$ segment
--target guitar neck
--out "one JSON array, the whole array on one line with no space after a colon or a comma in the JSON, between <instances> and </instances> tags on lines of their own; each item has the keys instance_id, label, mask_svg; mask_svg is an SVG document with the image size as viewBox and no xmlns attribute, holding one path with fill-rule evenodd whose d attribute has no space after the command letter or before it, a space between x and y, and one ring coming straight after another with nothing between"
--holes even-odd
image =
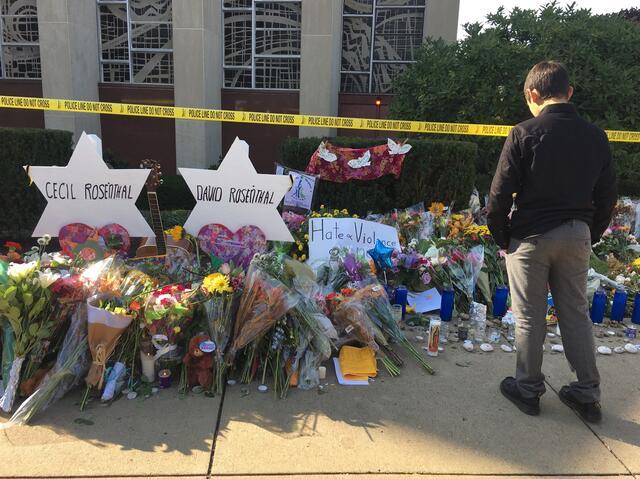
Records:
<instances>
[{"instance_id":1,"label":"guitar neck","mask_svg":"<svg viewBox=\"0 0 640 479\"><path fill-rule=\"evenodd\" d=\"M162 221L156 192L149 192L147 193L153 230L156 237L156 243L158 255L166 255L166 247L163 224Z\"/></svg>"}]
</instances>

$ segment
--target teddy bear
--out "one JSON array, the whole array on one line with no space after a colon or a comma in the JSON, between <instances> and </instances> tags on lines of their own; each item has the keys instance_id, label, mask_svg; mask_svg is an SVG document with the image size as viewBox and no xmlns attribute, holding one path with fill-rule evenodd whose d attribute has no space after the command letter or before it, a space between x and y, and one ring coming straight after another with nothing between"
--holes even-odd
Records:
<instances>
[{"instance_id":1,"label":"teddy bear","mask_svg":"<svg viewBox=\"0 0 640 479\"><path fill-rule=\"evenodd\" d=\"M183 359L183 363L187 366L187 379L190 387L197 386L201 386L208 389L212 385L213 375L212 371L213 365L213 356L211 352L205 353L200 348L200 344L211 339L205 335L196 335L189 342L189 347L186 354Z\"/></svg>"}]
</instances>

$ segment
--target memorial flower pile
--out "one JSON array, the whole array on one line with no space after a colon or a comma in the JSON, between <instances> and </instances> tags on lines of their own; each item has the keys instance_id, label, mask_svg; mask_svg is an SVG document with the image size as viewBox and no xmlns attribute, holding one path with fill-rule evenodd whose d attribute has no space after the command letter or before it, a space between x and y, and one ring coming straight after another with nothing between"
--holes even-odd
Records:
<instances>
[{"instance_id":1,"label":"memorial flower pile","mask_svg":"<svg viewBox=\"0 0 640 479\"><path fill-rule=\"evenodd\" d=\"M347 247L337 243L322 261L309 262L309 221L358 217L347 210L323 207L306 215L287 211L282 214L296 241L290 246L279 243L256 255L242 267L209 254L196 254L176 271L154 258L124 260L121 254L100 260L83 260L45 251L50 238L42 238L35 247L25 251L19 243L5 242L0 260L0 325L2 332L4 390L0 404L5 411L11 411L16 400L24 400L14 413L11 423L26 423L72 389L84 383L88 389L81 407L89 407L97 393L102 401L112 401L125 388L129 398L149 396L153 385L164 388L180 378L181 392L221 394L229 381L258 382L261 391L272 389L275 397L284 398L293 386L304 391L321 386L321 365L346 345L366 348L392 377L401 374L404 362L399 346L429 374L436 371L421 348L404 333L409 321L427 321L406 304L401 321L395 292L401 285L414 292L455 290L454 319L465 321L478 312L478 303L491 304L496 289L507 284L505 254L492 239L481 208L458 211L434 201L428 208L418 205L380 215L369 214L366 220L395 227L402 247L395 250L377 241L375 247ZM590 287L617 287L628 292L628 315L632 312L634 295L640 292L640 249L635 236L636 203L622 202L609 229L593 250L593 264L600 275L591 274ZM166 231L177 242L187 236L179 225Z\"/></svg>"}]
</instances>

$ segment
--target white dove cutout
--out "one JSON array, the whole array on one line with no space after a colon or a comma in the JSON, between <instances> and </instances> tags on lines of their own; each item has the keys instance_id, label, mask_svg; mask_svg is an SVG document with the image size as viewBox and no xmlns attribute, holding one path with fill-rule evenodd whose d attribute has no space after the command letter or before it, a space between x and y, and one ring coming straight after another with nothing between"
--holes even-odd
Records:
<instances>
[{"instance_id":1,"label":"white dove cutout","mask_svg":"<svg viewBox=\"0 0 640 479\"><path fill-rule=\"evenodd\" d=\"M361 157L349 161L348 164L351 168L355 169L359 169L371 165L371 153L368 149Z\"/></svg>"},{"instance_id":2,"label":"white dove cutout","mask_svg":"<svg viewBox=\"0 0 640 479\"><path fill-rule=\"evenodd\" d=\"M318 148L318 155L324 160L328 162L335 162L337 159L337 155L333 153L330 152L326 147L326 146L325 141L321 142Z\"/></svg>"},{"instance_id":3,"label":"white dove cutout","mask_svg":"<svg viewBox=\"0 0 640 479\"><path fill-rule=\"evenodd\" d=\"M406 143L402 143L398 144L393 140L389 138L388 141L388 149L390 154L393 155L401 154L405 154L411 150L412 146Z\"/></svg>"}]
</instances>

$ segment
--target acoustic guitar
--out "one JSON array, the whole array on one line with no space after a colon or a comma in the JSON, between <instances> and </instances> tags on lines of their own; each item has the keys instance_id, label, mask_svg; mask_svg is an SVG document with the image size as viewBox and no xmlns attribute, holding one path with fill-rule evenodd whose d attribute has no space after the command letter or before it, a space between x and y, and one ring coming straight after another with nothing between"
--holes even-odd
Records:
<instances>
[{"instance_id":1,"label":"acoustic guitar","mask_svg":"<svg viewBox=\"0 0 640 479\"><path fill-rule=\"evenodd\" d=\"M184 238L178 241L173 240L171 236L165 234L160 211L157 195L157 188L162 182L162 174L160 165L154 160L145 159L140 166L151 170L146 182L147 195L151 219L152 227L155 237L149 238L143 238L139 246L136 251L136 257L140 258L147 257L166 256L168 250L174 249L181 250L187 254L193 254L193 246L191 242Z\"/></svg>"}]
</instances>

